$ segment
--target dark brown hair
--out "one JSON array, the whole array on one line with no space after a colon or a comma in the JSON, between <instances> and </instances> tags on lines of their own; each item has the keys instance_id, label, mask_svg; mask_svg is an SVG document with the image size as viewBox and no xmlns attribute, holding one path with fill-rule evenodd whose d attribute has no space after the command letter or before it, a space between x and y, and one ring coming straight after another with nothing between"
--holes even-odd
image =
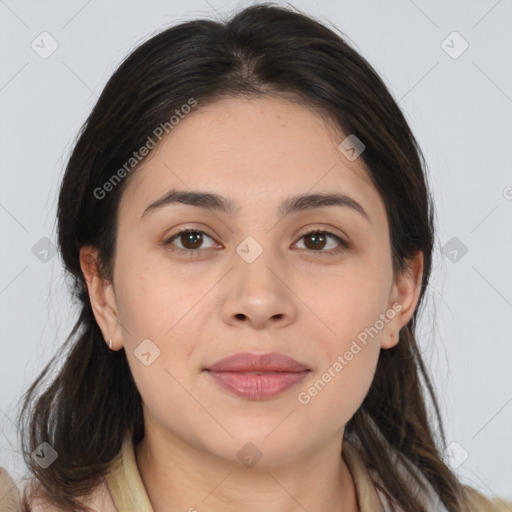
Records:
<instances>
[{"instance_id":1,"label":"dark brown hair","mask_svg":"<svg viewBox=\"0 0 512 512\"><path fill-rule=\"evenodd\" d=\"M399 107L374 69L336 32L303 13L268 3L245 8L227 21L197 20L185 22L156 34L133 51L113 74L80 132L63 177L58 204L58 241L61 258L73 281L73 294L80 308L79 318L64 345L63 362L55 376L50 375L58 360L56 355L27 391L19 417L22 428L21 442L25 461L52 505L69 510L87 510L76 500L90 492L104 477L130 429L136 444L145 435L140 395L133 380L123 349L110 354L94 317L79 260L79 250L84 244L98 247L103 276L111 280L116 238L116 216L121 195L133 172L125 177L102 198L95 194L152 134L193 97L199 107L221 97L252 95L286 96L328 114L343 133L355 135L366 145L361 157L369 172L369 177L385 202L390 229L394 273L408 271L408 261L420 250L424 256L421 297L411 321L401 330L397 346L381 351L374 380L364 401L346 426L345 433L360 440L359 453L368 467L376 471L383 483L383 492L406 512L425 512L405 480L397 473L390 447L419 469L451 512L463 512L463 488L441 456L445 438L435 393L415 339L417 316L430 277L434 236L433 207L428 189L423 155ZM60 455L48 469L41 468L30 455L41 442L48 442ZM427 397L433 410L429 415Z\"/></svg>"}]
</instances>

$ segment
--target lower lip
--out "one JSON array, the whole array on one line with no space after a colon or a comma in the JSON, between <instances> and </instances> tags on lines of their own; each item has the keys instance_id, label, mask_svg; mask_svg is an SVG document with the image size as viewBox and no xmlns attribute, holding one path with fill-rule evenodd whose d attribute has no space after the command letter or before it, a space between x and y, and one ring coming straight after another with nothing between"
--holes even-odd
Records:
<instances>
[{"instance_id":1,"label":"lower lip","mask_svg":"<svg viewBox=\"0 0 512 512\"><path fill-rule=\"evenodd\" d=\"M239 372L218 372L208 371L212 378L221 386L225 389L240 397L252 400L260 400L276 396L291 388L301 382L309 374L309 370L300 372L283 372L255 374Z\"/></svg>"}]
</instances>

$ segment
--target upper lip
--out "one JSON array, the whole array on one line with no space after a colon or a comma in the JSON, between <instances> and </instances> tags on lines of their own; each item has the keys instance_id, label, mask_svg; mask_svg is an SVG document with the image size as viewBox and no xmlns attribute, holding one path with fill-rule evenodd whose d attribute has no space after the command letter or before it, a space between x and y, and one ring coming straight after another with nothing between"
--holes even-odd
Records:
<instances>
[{"instance_id":1,"label":"upper lip","mask_svg":"<svg viewBox=\"0 0 512 512\"><path fill-rule=\"evenodd\" d=\"M206 370L217 372L300 372L310 370L307 366L290 357L283 354L274 352L261 354L244 352L233 354L222 359L207 367Z\"/></svg>"}]
</instances>

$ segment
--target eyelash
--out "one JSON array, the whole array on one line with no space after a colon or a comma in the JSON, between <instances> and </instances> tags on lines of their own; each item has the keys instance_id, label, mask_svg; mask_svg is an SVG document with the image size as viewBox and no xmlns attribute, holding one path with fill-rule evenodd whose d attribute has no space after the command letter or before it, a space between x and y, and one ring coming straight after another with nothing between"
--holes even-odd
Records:
<instances>
[{"instance_id":1,"label":"eyelash","mask_svg":"<svg viewBox=\"0 0 512 512\"><path fill-rule=\"evenodd\" d=\"M323 234L333 238L339 243L341 247L329 252L320 250L319 251L307 250L307 252L317 255L325 255L332 256L349 249L349 244L337 235L327 230L313 229L302 234L299 238L299 240L309 235L316 234ZM179 237L180 235L188 233L201 233L212 239L208 234L201 230L195 229L184 229L174 234L169 238L163 242L163 245L170 246L173 240ZM200 254L203 249L184 249L173 247L167 247L172 251L178 254L184 254L192 257Z\"/></svg>"}]
</instances>

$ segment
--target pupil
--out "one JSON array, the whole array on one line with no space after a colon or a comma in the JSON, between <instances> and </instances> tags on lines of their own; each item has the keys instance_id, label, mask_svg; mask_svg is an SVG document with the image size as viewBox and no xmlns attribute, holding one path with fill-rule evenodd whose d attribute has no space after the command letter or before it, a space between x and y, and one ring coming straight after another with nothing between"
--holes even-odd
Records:
<instances>
[{"instance_id":1,"label":"pupil","mask_svg":"<svg viewBox=\"0 0 512 512\"><path fill-rule=\"evenodd\" d=\"M317 248L325 241L325 237L323 234L319 233L317 233L309 235L308 239L313 241L313 245L312 243L313 248Z\"/></svg>"},{"instance_id":2,"label":"pupil","mask_svg":"<svg viewBox=\"0 0 512 512\"><path fill-rule=\"evenodd\" d=\"M185 234L186 239L186 243L190 244L194 247L191 248L196 248L200 246L201 244L201 234L197 232L191 232Z\"/></svg>"}]
</instances>

